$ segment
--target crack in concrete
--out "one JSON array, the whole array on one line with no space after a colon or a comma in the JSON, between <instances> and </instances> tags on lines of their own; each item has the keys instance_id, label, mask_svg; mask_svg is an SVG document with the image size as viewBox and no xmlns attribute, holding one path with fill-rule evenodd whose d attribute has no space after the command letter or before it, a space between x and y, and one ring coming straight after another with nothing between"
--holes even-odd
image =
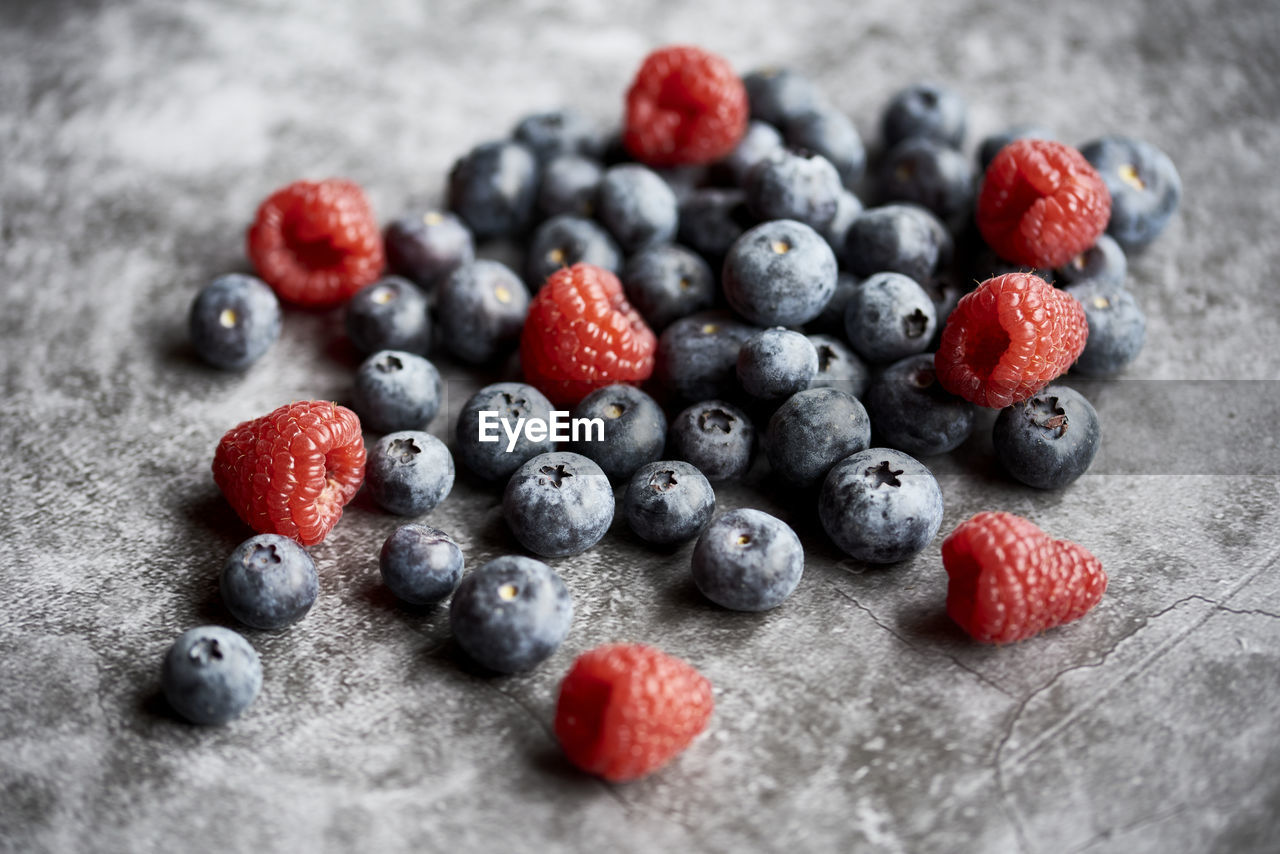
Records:
<instances>
[{"instance_id":1,"label":"crack in concrete","mask_svg":"<svg viewBox=\"0 0 1280 854\"><path fill-rule=\"evenodd\" d=\"M1079 854L1103 842L1111 841L1116 835L1136 830L1166 821L1192 809L1196 805L1188 804L1181 804L1176 807L1149 815L1131 822L1116 825L1098 832L1080 845L1069 850L1064 854Z\"/></svg>"}]
</instances>

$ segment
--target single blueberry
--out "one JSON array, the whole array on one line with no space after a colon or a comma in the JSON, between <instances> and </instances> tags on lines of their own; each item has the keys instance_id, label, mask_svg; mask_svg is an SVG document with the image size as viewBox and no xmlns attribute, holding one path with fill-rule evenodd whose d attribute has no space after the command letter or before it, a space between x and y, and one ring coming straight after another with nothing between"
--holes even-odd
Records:
<instances>
[{"instance_id":1,"label":"single blueberry","mask_svg":"<svg viewBox=\"0 0 1280 854\"><path fill-rule=\"evenodd\" d=\"M570 452L551 452L534 457L517 469L507 484L503 498L504 517L517 540L526 548L543 557L560 557L582 553L592 547L603 537L612 521L615 508L614 495L607 476L595 462L579 454Z\"/></svg>"},{"instance_id":2,"label":"single blueberry","mask_svg":"<svg viewBox=\"0 0 1280 854\"><path fill-rule=\"evenodd\" d=\"M616 273L621 266L622 258L619 248L607 231L594 221L576 216L560 215L548 219L535 230L528 246L526 257L526 280L535 292L539 290L549 275L561 269L580 263L590 264Z\"/></svg>"},{"instance_id":3,"label":"single blueberry","mask_svg":"<svg viewBox=\"0 0 1280 854\"><path fill-rule=\"evenodd\" d=\"M691 196L695 191L708 183L710 170L706 164L685 164L681 165L654 169L655 173L665 182L677 200L677 206Z\"/></svg>"},{"instance_id":4,"label":"single blueberry","mask_svg":"<svg viewBox=\"0 0 1280 854\"><path fill-rule=\"evenodd\" d=\"M292 539L274 534L259 534L241 543L232 553L224 564L220 579L221 596L225 605L236 619L252 628L271 630L283 628L301 620L311 608L318 594L318 574L314 561L306 550Z\"/></svg>"},{"instance_id":5,"label":"single blueberry","mask_svg":"<svg viewBox=\"0 0 1280 854\"><path fill-rule=\"evenodd\" d=\"M847 231L842 258L845 267L855 275L864 278L880 272L896 272L909 276L919 282L927 280L948 260L953 249L950 236L945 226L926 209L911 204L893 204L865 210L852 224Z\"/></svg>"},{"instance_id":6,"label":"single blueberry","mask_svg":"<svg viewBox=\"0 0 1280 854\"><path fill-rule=\"evenodd\" d=\"M441 377L434 365L423 357L403 351L385 350L376 353L366 359L357 370L352 398L354 408L366 429L384 433L400 430L422 428L434 418L440 407L442 391Z\"/></svg>"},{"instance_id":7,"label":"single blueberry","mask_svg":"<svg viewBox=\"0 0 1280 854\"><path fill-rule=\"evenodd\" d=\"M260 660L252 646L237 632L217 626L204 626L186 631L171 646L164 659L162 669L162 685L165 696L173 710L190 722L203 725L222 725L240 716L256 697L261 687L262 671Z\"/></svg>"},{"instance_id":8,"label":"single blueberry","mask_svg":"<svg viewBox=\"0 0 1280 854\"><path fill-rule=\"evenodd\" d=\"M898 92L890 101L882 117L882 136L886 148L891 148L902 140L913 137L926 137L955 148L961 147L966 129L966 104L957 92L938 85L923 83L908 87Z\"/></svg>"},{"instance_id":9,"label":"single blueberry","mask_svg":"<svg viewBox=\"0 0 1280 854\"><path fill-rule=\"evenodd\" d=\"M575 154L562 154L551 159L544 166L538 194L537 208L545 218L563 214L585 217L594 216L599 186L604 174L604 168L596 161Z\"/></svg>"},{"instance_id":10,"label":"single blueberry","mask_svg":"<svg viewBox=\"0 0 1280 854\"><path fill-rule=\"evenodd\" d=\"M735 189L705 188L696 191L680 204L678 235L680 243L688 246L714 264L719 264L734 243L755 221L746 204L744 191Z\"/></svg>"},{"instance_id":11,"label":"single blueberry","mask_svg":"<svg viewBox=\"0 0 1280 854\"><path fill-rule=\"evenodd\" d=\"M832 468L824 481L819 501L819 516L825 532L839 548L857 560L869 563L895 563L920 552L933 540L941 524L943 513L943 500L939 485L929 469L907 454L887 448L872 448L851 455Z\"/></svg>"},{"instance_id":12,"label":"single blueberry","mask_svg":"<svg viewBox=\"0 0 1280 854\"><path fill-rule=\"evenodd\" d=\"M924 353L904 358L885 369L871 384L866 397L866 407L879 442L917 457L946 453L960 446L972 434L976 413L975 407L966 401L945 391L937 381L932 353Z\"/></svg>"},{"instance_id":13,"label":"single blueberry","mask_svg":"<svg viewBox=\"0 0 1280 854\"><path fill-rule=\"evenodd\" d=\"M749 101L751 118L780 127L784 126L789 118L817 109L827 107L827 99L816 85L800 72L784 68L763 68L747 74L743 79Z\"/></svg>"},{"instance_id":14,"label":"single blueberry","mask_svg":"<svg viewBox=\"0 0 1280 854\"><path fill-rule=\"evenodd\" d=\"M391 276L361 290L351 297L345 308L345 327L350 340L359 352L369 354L382 350L396 350L425 355L430 344L431 326L427 298L420 289L407 279Z\"/></svg>"},{"instance_id":15,"label":"single blueberry","mask_svg":"<svg viewBox=\"0 0 1280 854\"><path fill-rule=\"evenodd\" d=\"M1131 292L1103 280L1088 280L1063 288L1083 305L1089 331L1084 350L1072 368L1074 372L1091 377L1111 377L1126 368L1139 354L1145 342L1146 318Z\"/></svg>"},{"instance_id":16,"label":"single blueberry","mask_svg":"<svg viewBox=\"0 0 1280 854\"><path fill-rule=\"evenodd\" d=\"M688 461L696 467L711 481L735 479L744 475L750 467L755 441L755 429L749 417L741 410L723 401L711 400L686 408L671 421L669 433L670 444L676 458Z\"/></svg>"},{"instance_id":17,"label":"single blueberry","mask_svg":"<svg viewBox=\"0 0 1280 854\"><path fill-rule=\"evenodd\" d=\"M628 299L646 320L652 329L659 332L675 320L710 307L714 301L716 284L712 270L701 256L679 245L665 244L645 248L631 256L627 261L620 278Z\"/></svg>"},{"instance_id":18,"label":"single blueberry","mask_svg":"<svg viewBox=\"0 0 1280 854\"><path fill-rule=\"evenodd\" d=\"M1029 139L1052 140L1056 138L1052 131L1042 126L1031 124L1020 124L1007 129L1001 132L989 135L982 140L978 152L978 165L981 171L985 171L1000 150L1010 143L1020 139Z\"/></svg>"},{"instance_id":19,"label":"single blueberry","mask_svg":"<svg viewBox=\"0 0 1280 854\"><path fill-rule=\"evenodd\" d=\"M788 146L812 152L825 158L836 168L844 187L853 188L861 178L866 166L866 153L862 140L850 119L835 109L821 107L791 116L783 126L783 135Z\"/></svg>"},{"instance_id":20,"label":"single blueberry","mask_svg":"<svg viewBox=\"0 0 1280 854\"><path fill-rule=\"evenodd\" d=\"M834 293L838 271L835 255L822 237L811 227L793 220L777 220L759 225L749 230L734 244L725 260L722 273L722 286L730 306L750 322L765 326L790 326L806 323L820 314Z\"/></svg>"},{"instance_id":21,"label":"single blueberry","mask_svg":"<svg viewBox=\"0 0 1280 854\"><path fill-rule=\"evenodd\" d=\"M699 590L712 602L728 609L753 612L768 610L779 605L794 591L804 572L804 554L800 540L792 529L775 517L755 509L736 509L723 514L714 520L699 537L692 554L692 576Z\"/></svg>"},{"instance_id":22,"label":"single blueberry","mask_svg":"<svg viewBox=\"0 0 1280 854\"><path fill-rule=\"evenodd\" d=\"M420 431L401 431L382 436L369 451L366 469L366 484L376 503L384 509L397 515L416 516L429 512L447 497L452 488L455 476L453 459L446 445L436 437Z\"/></svg>"},{"instance_id":23,"label":"single blueberry","mask_svg":"<svg viewBox=\"0 0 1280 854\"><path fill-rule=\"evenodd\" d=\"M267 284L253 276L230 274L219 277L201 290L192 304L189 315L189 336L196 353L210 365L225 370L243 370L261 358L279 336L282 324L281 309L276 295Z\"/></svg>"},{"instance_id":24,"label":"single blueberry","mask_svg":"<svg viewBox=\"0 0 1280 854\"><path fill-rule=\"evenodd\" d=\"M817 388L798 392L781 405L769 420L765 437L765 449L773 470L787 482L802 487L818 483L837 462L868 447L871 435L871 425L864 406L852 395L835 388Z\"/></svg>"},{"instance_id":25,"label":"single blueberry","mask_svg":"<svg viewBox=\"0 0 1280 854\"><path fill-rule=\"evenodd\" d=\"M462 464L479 477L486 480L506 479L529 459L553 450L554 444L549 435L534 441L524 429L525 423L535 420L551 422L553 406L543 394L531 386L521 383L504 382L490 385L479 390L465 403L456 425L455 446Z\"/></svg>"},{"instance_id":26,"label":"single blueberry","mask_svg":"<svg viewBox=\"0 0 1280 854\"><path fill-rule=\"evenodd\" d=\"M540 168L533 152L522 144L506 141L493 141L479 145L454 164L449 176L449 192L450 206L470 228L477 239L519 236L532 224Z\"/></svg>"},{"instance_id":27,"label":"single blueberry","mask_svg":"<svg viewBox=\"0 0 1280 854\"><path fill-rule=\"evenodd\" d=\"M1127 259L1122 247L1109 235L1104 234L1099 236L1094 245L1054 271L1055 275L1054 281L1061 286L1071 285L1089 280L1098 281L1120 288L1124 286L1127 273Z\"/></svg>"},{"instance_id":28,"label":"single blueberry","mask_svg":"<svg viewBox=\"0 0 1280 854\"><path fill-rule=\"evenodd\" d=\"M1145 247L1163 232L1176 210L1182 194L1181 179L1171 159L1157 147L1146 141L1122 136L1109 136L1083 145L1080 151L1099 172L1111 196L1111 216L1106 231L1127 250L1135 251Z\"/></svg>"},{"instance_id":29,"label":"single blueberry","mask_svg":"<svg viewBox=\"0 0 1280 854\"><path fill-rule=\"evenodd\" d=\"M1056 489L1071 483L1089 468L1098 450L1101 435L1099 419L1094 408L1084 396L1067 386L1051 384L1032 397L1001 410L993 429L993 442L997 459L1010 475L1025 484L1042 489Z\"/></svg>"},{"instance_id":30,"label":"single blueberry","mask_svg":"<svg viewBox=\"0 0 1280 854\"><path fill-rule=\"evenodd\" d=\"M599 130L592 121L576 110L570 108L527 115L519 121L513 131L513 138L533 151L539 160L545 162L558 155L565 154L577 154L594 155L599 147Z\"/></svg>"},{"instance_id":31,"label":"single blueberry","mask_svg":"<svg viewBox=\"0 0 1280 854\"><path fill-rule=\"evenodd\" d=\"M759 329L744 323L726 311L709 311L690 315L675 321L661 333L656 350L654 375L660 384L678 400L695 401L729 395L735 388L737 358L741 347Z\"/></svg>"},{"instance_id":32,"label":"single blueberry","mask_svg":"<svg viewBox=\"0 0 1280 854\"><path fill-rule=\"evenodd\" d=\"M425 605L440 602L452 593L462 578L465 560L462 551L454 540L445 532L430 526L410 523L399 527L386 539L380 552L379 565L381 576L388 589L399 599L412 605Z\"/></svg>"},{"instance_id":33,"label":"single blueberry","mask_svg":"<svg viewBox=\"0 0 1280 854\"><path fill-rule=\"evenodd\" d=\"M930 138L914 137L902 141L887 154L878 172L878 191L881 202L902 201L916 203L930 210L944 222L955 222L971 213L975 195L975 176L970 160L957 150Z\"/></svg>"},{"instance_id":34,"label":"single blueberry","mask_svg":"<svg viewBox=\"0 0 1280 854\"><path fill-rule=\"evenodd\" d=\"M902 274L889 272L874 275L864 280L854 292L846 305L845 330L849 343L860 356L870 363L887 363L927 350L937 324L933 302L925 291L915 280Z\"/></svg>"},{"instance_id":35,"label":"single blueberry","mask_svg":"<svg viewBox=\"0 0 1280 854\"><path fill-rule=\"evenodd\" d=\"M835 388L857 398L862 396L870 381L870 370L850 348L840 340L828 335L809 335L809 339L814 344L818 357L818 371L814 379L810 384L810 388Z\"/></svg>"},{"instance_id":36,"label":"single blueberry","mask_svg":"<svg viewBox=\"0 0 1280 854\"><path fill-rule=\"evenodd\" d=\"M669 242L675 239L678 225L678 203L675 195L665 181L650 169L637 164L622 164L608 169L601 182L598 195L597 216L614 237L625 252L631 253L649 245Z\"/></svg>"},{"instance_id":37,"label":"single blueberry","mask_svg":"<svg viewBox=\"0 0 1280 854\"><path fill-rule=\"evenodd\" d=\"M569 633L574 611L572 597L563 580L544 563L524 556L504 556L492 560L464 578L453 595L450 607L450 625L455 639L464 652L479 665L499 673L516 673L530 670L553 654Z\"/></svg>"},{"instance_id":38,"label":"single blueberry","mask_svg":"<svg viewBox=\"0 0 1280 854\"><path fill-rule=\"evenodd\" d=\"M472 233L454 213L430 210L425 212L407 215L393 221L384 231L384 241L388 266L392 272L409 279L422 288L429 290L444 276L460 265L472 261L476 255Z\"/></svg>"},{"instance_id":39,"label":"single blueberry","mask_svg":"<svg viewBox=\"0 0 1280 854\"><path fill-rule=\"evenodd\" d=\"M650 543L666 545L687 541L697 535L710 521L716 505L714 490L704 474L688 462L674 460L652 462L638 468L630 480L623 499L624 518L637 536Z\"/></svg>"},{"instance_id":40,"label":"single blueberry","mask_svg":"<svg viewBox=\"0 0 1280 854\"><path fill-rule=\"evenodd\" d=\"M818 371L818 357L816 349L806 336L800 333L780 328L772 328L757 333L744 344L739 353L737 365L737 375L745 391L753 397L765 400L785 398L808 387Z\"/></svg>"},{"instance_id":41,"label":"single blueberry","mask_svg":"<svg viewBox=\"0 0 1280 854\"><path fill-rule=\"evenodd\" d=\"M653 398L634 386L618 384L597 389L586 396L572 411L572 419L598 419L604 427L598 433L588 428L581 440L571 443L572 450L594 461L612 481L626 481L642 465L660 458L665 444L667 427L665 415Z\"/></svg>"},{"instance_id":42,"label":"single blueberry","mask_svg":"<svg viewBox=\"0 0 1280 854\"><path fill-rule=\"evenodd\" d=\"M749 172L744 187L748 207L758 220L796 220L818 230L827 228L836 215L844 188L836 168L824 157L818 154L797 149L780 148L770 153Z\"/></svg>"},{"instance_id":43,"label":"single blueberry","mask_svg":"<svg viewBox=\"0 0 1280 854\"><path fill-rule=\"evenodd\" d=\"M719 163L718 168L723 171L729 183L740 186L745 183L748 173L761 161L783 145L782 135L774 126L758 120L751 120L735 149Z\"/></svg>"},{"instance_id":44,"label":"single blueberry","mask_svg":"<svg viewBox=\"0 0 1280 854\"><path fill-rule=\"evenodd\" d=\"M436 310L444 343L451 355L465 362L479 364L490 362L511 350L518 343L530 302L530 293L521 278L503 264L490 260L479 260L461 266L442 281L437 290Z\"/></svg>"}]
</instances>

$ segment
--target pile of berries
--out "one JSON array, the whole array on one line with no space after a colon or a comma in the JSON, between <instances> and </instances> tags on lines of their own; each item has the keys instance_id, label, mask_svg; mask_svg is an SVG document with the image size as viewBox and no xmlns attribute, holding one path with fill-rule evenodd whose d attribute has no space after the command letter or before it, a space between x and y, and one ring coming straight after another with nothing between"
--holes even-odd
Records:
<instances>
[{"instance_id":1,"label":"pile of berries","mask_svg":"<svg viewBox=\"0 0 1280 854\"><path fill-rule=\"evenodd\" d=\"M976 162L962 154L967 107L953 90L921 84L895 94L881 117L882 154L870 164L856 128L799 72L767 69L739 78L725 60L694 47L666 47L647 57L626 96L625 127L609 138L572 110L528 116L504 139L477 145L448 174L448 211L413 211L380 229L360 187L346 180L292 183L265 200L247 233L247 251L260 277L224 276L200 292L189 315L192 344L215 367L241 371L264 355L281 329L280 300L301 307L343 307L349 341L367 357L354 375L350 409L328 402L295 402L230 430L215 449L213 478L254 535L232 553L222 573L222 596L234 617L254 629L281 629L304 617L318 593L317 569L304 547L322 541L361 486L389 513L421 518L449 496L457 464L503 491L503 516L519 544L541 559L580 554L602 540L614 519L616 488L627 525L644 541L664 546L693 540L691 578L710 601L734 611L777 608L803 580L802 540L782 520L749 507L716 514L714 483L744 477L761 449L777 482L807 491L827 536L857 562L896 564L930 547L943 520L943 493L923 458L956 451L973 433L978 406L1000 409L992 434L997 458L1010 476L1036 489L1062 489L1089 468L1100 443L1099 418L1087 399L1057 379L1067 371L1106 377L1123 370L1141 350L1146 322L1126 284L1125 253L1147 246L1167 225L1182 193L1176 170L1152 144L1110 136L1073 149L1039 127L1021 126L981 140ZM495 673L527 672L553 654L573 625L570 588L548 564L529 556L502 556L468 573L462 550L445 531L410 521L384 541L379 562L387 588L409 604L449 601L452 634L470 658ZM647 645L604 645L579 657L562 683L554 730L572 762L611 781L641 777L675 756L708 724L713 704L710 683L689 665ZM980 512L942 542L948 613L976 641L1012 642L1081 617L1099 602L1108 581L1096 557L1006 512ZM165 689L176 710L197 723L225 723L250 704L262 679L256 653L238 634L211 626L184 633L165 659ZM441 375L427 355L519 374L477 391L462 408L451 447L425 431L442 406ZM521 271L479 256L495 238L525 241ZM570 409L575 432L564 442L551 429L558 407Z\"/></svg>"}]
</instances>

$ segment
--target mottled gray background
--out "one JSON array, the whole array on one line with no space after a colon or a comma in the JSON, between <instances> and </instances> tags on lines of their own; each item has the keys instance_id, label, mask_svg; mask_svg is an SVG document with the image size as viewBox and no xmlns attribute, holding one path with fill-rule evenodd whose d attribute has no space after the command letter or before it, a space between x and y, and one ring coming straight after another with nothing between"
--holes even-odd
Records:
<instances>
[{"instance_id":1,"label":"mottled gray background","mask_svg":"<svg viewBox=\"0 0 1280 854\"><path fill-rule=\"evenodd\" d=\"M0 206L3 363L0 606L0 848L24 851L620 851L868 850L898 852L1274 851L1280 824L1280 600L1275 380L1280 379L1279 205L1280 17L1272 0L1058 4L877 0L774 5L734 0L629 3L37 2L0 3ZM483 679L458 660L443 611L401 610L376 581L376 549L396 523L361 497L315 555L323 575L321 600L303 623L284 634L245 632L263 656L267 682L250 715L225 729L199 730L174 720L156 693L159 657L183 628L228 620L215 591L220 561L245 532L219 497L207 467L225 429L296 398L346 398L353 361L334 317L290 313L281 342L245 376L221 375L196 364L184 342L184 316L195 291L213 275L243 266L242 231L261 197L293 178L345 175L364 183L381 217L436 198L452 157L533 109L572 103L611 123L633 70L647 50L670 41L698 41L740 66L792 64L818 79L870 139L879 107L895 88L925 77L952 82L971 100L971 141L1012 121L1041 120L1074 142L1116 130L1150 138L1172 154L1187 186L1184 206L1163 240L1133 265L1132 287L1149 314L1149 346L1123 382L1096 390L1108 443L1096 471L1062 492L1038 493L1003 480L980 437L961 458L936 461L947 504L944 531L979 509L1007 508L1094 549L1113 578L1106 599L1086 620L1026 643L999 649L970 644L943 615L945 582L936 545L903 566L874 570L842 559L814 526L812 505L773 494L760 466L747 486L720 491L722 507L753 502L800 529L809 558L803 584L781 609L758 616L721 612L702 601L687 579L688 547L655 556L619 526L590 554L554 562L575 593L579 615L564 649L530 676ZM606 640L652 641L696 663L717 685L713 726L674 766L640 783L612 787L575 773L560 757L549 730L558 682L575 653ZM464 480L429 520L456 535L472 566L512 548L494 494ZM476 380L449 368L453 407Z\"/></svg>"}]
</instances>

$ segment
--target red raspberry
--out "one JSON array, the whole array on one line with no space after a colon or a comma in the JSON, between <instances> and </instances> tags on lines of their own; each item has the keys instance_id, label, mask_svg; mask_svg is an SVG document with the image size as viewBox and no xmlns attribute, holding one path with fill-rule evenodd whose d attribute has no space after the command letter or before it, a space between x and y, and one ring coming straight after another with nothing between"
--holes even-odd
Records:
<instances>
[{"instance_id":1,"label":"red raspberry","mask_svg":"<svg viewBox=\"0 0 1280 854\"><path fill-rule=\"evenodd\" d=\"M627 94L627 107L623 140L628 151L639 160L653 167L708 163L730 154L744 134L750 114L745 86L724 58L696 47L672 46L654 51L645 59Z\"/></svg>"},{"instance_id":2,"label":"red raspberry","mask_svg":"<svg viewBox=\"0 0 1280 854\"><path fill-rule=\"evenodd\" d=\"M1099 602L1107 586L1107 577L1099 560L1087 550L1072 542L1052 539L1032 522L1006 512L981 512L962 524L942 543L942 561L949 578L947 612L974 640L1001 643L1027 639L1047 629L1079 619Z\"/></svg>"},{"instance_id":3,"label":"red raspberry","mask_svg":"<svg viewBox=\"0 0 1280 854\"><path fill-rule=\"evenodd\" d=\"M1028 273L1011 273L988 280L961 299L946 323L934 361L939 383L948 391L983 407L1002 408L1028 398L1068 369L1084 349L1088 328L1083 307L1073 296L1051 286L1038 277Z\"/></svg>"},{"instance_id":4,"label":"red raspberry","mask_svg":"<svg viewBox=\"0 0 1280 854\"><path fill-rule=\"evenodd\" d=\"M580 263L552 274L530 304L521 339L520 355L525 378L557 405L574 405L596 388L617 383L639 383L651 376L657 339L639 314L627 301L617 276L599 267Z\"/></svg>"},{"instance_id":5,"label":"red raspberry","mask_svg":"<svg viewBox=\"0 0 1280 854\"><path fill-rule=\"evenodd\" d=\"M378 278L384 266L384 247L373 212L360 186L342 178L316 182L298 181L276 191L262 203L247 234L248 254L259 275L284 299L306 307L325 307L338 304Z\"/></svg>"},{"instance_id":6,"label":"red raspberry","mask_svg":"<svg viewBox=\"0 0 1280 854\"><path fill-rule=\"evenodd\" d=\"M554 725L557 737L570 761L581 769L613 782L638 779L658 769L686 748L708 723L714 706L710 682L688 663L654 648L638 644L610 644L588 651L576 660L562 683Z\"/></svg>"},{"instance_id":7,"label":"red raspberry","mask_svg":"<svg viewBox=\"0 0 1280 854\"><path fill-rule=\"evenodd\" d=\"M259 533L275 533L295 539L307 547L321 542L342 516L343 506L353 498L363 482L366 455L358 417L350 410L330 402L308 401L283 406L263 417L240 424L224 435L217 448L212 468L215 481L240 518Z\"/></svg>"},{"instance_id":8,"label":"red raspberry","mask_svg":"<svg viewBox=\"0 0 1280 854\"><path fill-rule=\"evenodd\" d=\"M980 231L987 244L1005 259L1016 264L1041 268L1059 267L1092 246L1107 227L1112 200L1103 179L1079 151L1064 144L1050 140L1022 139L1005 146L988 166L977 203L976 219Z\"/></svg>"}]
</instances>

